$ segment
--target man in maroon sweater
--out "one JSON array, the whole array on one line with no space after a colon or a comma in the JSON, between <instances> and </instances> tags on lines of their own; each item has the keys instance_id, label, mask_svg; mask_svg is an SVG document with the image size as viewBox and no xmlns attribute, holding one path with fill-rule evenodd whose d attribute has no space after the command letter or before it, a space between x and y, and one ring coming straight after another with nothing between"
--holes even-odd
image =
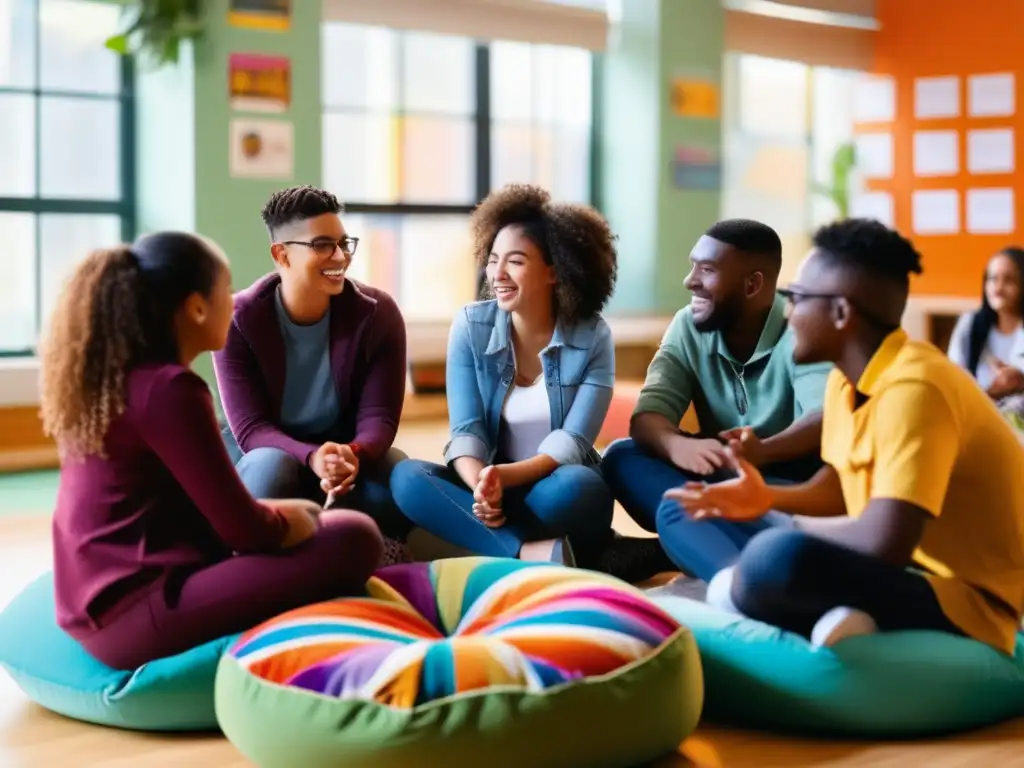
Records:
<instances>
[{"instance_id":1,"label":"man in maroon sweater","mask_svg":"<svg viewBox=\"0 0 1024 768\"><path fill-rule=\"evenodd\" d=\"M380 290L348 280L345 275L359 241L347 233L341 219L342 205L332 193L305 186L275 192L261 213L271 239L270 251L276 270L236 295L233 321L225 348L213 356L222 404L234 439L243 455L236 466L243 482L255 498L305 498L363 511L374 518L387 538L403 543L411 526L393 502L389 486L390 468L405 456L392 447L403 408L406 385L406 334L403 318L393 298Z\"/></svg>"}]
</instances>

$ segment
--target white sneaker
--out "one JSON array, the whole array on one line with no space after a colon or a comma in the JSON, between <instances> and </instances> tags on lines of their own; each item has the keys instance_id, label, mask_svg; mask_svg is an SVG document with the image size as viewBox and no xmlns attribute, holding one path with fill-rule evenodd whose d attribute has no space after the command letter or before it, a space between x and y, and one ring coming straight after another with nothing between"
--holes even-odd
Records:
<instances>
[{"instance_id":1,"label":"white sneaker","mask_svg":"<svg viewBox=\"0 0 1024 768\"><path fill-rule=\"evenodd\" d=\"M847 607L837 607L824 614L816 623L811 634L811 644L815 647L830 647L849 637L872 634L878 631L877 625L872 617L865 612Z\"/></svg>"},{"instance_id":2,"label":"white sneaker","mask_svg":"<svg viewBox=\"0 0 1024 768\"><path fill-rule=\"evenodd\" d=\"M705 598L705 602L709 605L724 611L739 615L742 615L731 600L731 589L733 582L733 567L728 567L718 571L708 584Z\"/></svg>"}]
</instances>

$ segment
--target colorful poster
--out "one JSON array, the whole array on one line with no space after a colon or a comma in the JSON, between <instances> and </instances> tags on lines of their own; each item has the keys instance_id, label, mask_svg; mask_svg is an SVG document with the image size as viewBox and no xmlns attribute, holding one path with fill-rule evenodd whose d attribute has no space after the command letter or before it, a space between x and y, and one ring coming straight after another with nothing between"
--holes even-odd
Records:
<instances>
[{"instance_id":1,"label":"colorful poster","mask_svg":"<svg viewBox=\"0 0 1024 768\"><path fill-rule=\"evenodd\" d=\"M672 176L674 188L678 189L716 191L721 189L722 179L722 168L720 158L717 152L707 147L689 145L677 147L673 159Z\"/></svg>"},{"instance_id":2,"label":"colorful poster","mask_svg":"<svg viewBox=\"0 0 1024 768\"><path fill-rule=\"evenodd\" d=\"M231 106L235 111L258 112L285 112L290 104L291 69L289 59L285 57L243 53L232 53L229 59L229 94Z\"/></svg>"},{"instance_id":3,"label":"colorful poster","mask_svg":"<svg viewBox=\"0 0 1024 768\"><path fill-rule=\"evenodd\" d=\"M237 27L279 31L290 29L291 13L291 0L230 0L228 19L230 24Z\"/></svg>"},{"instance_id":4,"label":"colorful poster","mask_svg":"<svg viewBox=\"0 0 1024 768\"><path fill-rule=\"evenodd\" d=\"M677 78L672 81L671 88L671 102L674 113L681 117L712 119L717 119L720 114L719 86L711 80L683 78Z\"/></svg>"},{"instance_id":5,"label":"colorful poster","mask_svg":"<svg viewBox=\"0 0 1024 768\"><path fill-rule=\"evenodd\" d=\"M232 120L229 127L230 153L230 174L233 178L291 180L294 173L294 125L289 121L252 118Z\"/></svg>"}]
</instances>

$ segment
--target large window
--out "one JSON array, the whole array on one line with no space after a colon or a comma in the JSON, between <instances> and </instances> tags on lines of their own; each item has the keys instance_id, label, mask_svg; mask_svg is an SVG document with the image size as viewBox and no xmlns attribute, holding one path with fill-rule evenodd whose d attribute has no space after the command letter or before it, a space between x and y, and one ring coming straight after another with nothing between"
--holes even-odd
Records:
<instances>
[{"instance_id":1,"label":"large window","mask_svg":"<svg viewBox=\"0 0 1024 768\"><path fill-rule=\"evenodd\" d=\"M807 249L810 235L816 227L837 217L837 207L819 188L831 184L833 159L839 149L853 140L853 92L860 73L806 65L800 62L769 59L747 54L730 53L726 55L725 89L726 103L723 122L725 170L722 206L724 216L756 218L772 225L783 239L785 259L782 280L787 281Z\"/></svg>"},{"instance_id":2,"label":"large window","mask_svg":"<svg viewBox=\"0 0 1024 768\"><path fill-rule=\"evenodd\" d=\"M473 208L490 190L515 181L542 184L561 200L590 201L592 154L592 56L583 50L497 41L485 44L467 38L327 22L322 31L323 155L323 184L347 203L346 228L362 239L350 274L395 296L408 319L447 320L458 307L476 297L477 274L469 247L468 217Z\"/></svg>"},{"instance_id":3,"label":"large window","mask_svg":"<svg viewBox=\"0 0 1024 768\"><path fill-rule=\"evenodd\" d=\"M0 260L0 354L31 354L70 267L90 249L130 238L133 225L130 200L130 73L128 61L104 49L103 41L117 30L120 8L115 4L85 0L0 0L0 240L4 250Z\"/></svg>"}]
</instances>

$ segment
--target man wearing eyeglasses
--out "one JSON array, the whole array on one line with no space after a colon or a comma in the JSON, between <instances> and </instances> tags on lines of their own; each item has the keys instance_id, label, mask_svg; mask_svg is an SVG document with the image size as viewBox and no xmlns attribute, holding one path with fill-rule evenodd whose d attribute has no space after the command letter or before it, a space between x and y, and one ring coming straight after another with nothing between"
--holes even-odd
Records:
<instances>
[{"instance_id":1,"label":"man wearing eyeglasses","mask_svg":"<svg viewBox=\"0 0 1024 768\"><path fill-rule=\"evenodd\" d=\"M347 233L341 219L342 205L332 193L305 186L275 192L261 213L269 234L274 271L235 296L234 319L225 348L213 356L223 408L231 431L242 455L236 467L245 485L256 498L300 498L360 510L374 517L389 543L389 559L401 559L410 526L393 501L389 486L390 469L404 456L392 447L404 403L406 384L406 334L403 318L394 300L384 292L345 277L359 241Z\"/></svg>"},{"instance_id":2,"label":"man wearing eyeglasses","mask_svg":"<svg viewBox=\"0 0 1024 768\"><path fill-rule=\"evenodd\" d=\"M753 460L772 476L800 482L817 470L821 404L829 366L795 366L792 357L792 335L787 328L784 299L775 292L782 261L781 239L771 227L756 221L736 219L716 223L698 241L690 253L691 269L684 284L693 296L691 304L675 315L653 360L631 420L630 437L608 446L601 468L615 496L635 521L649 531L657 530L664 552L681 570L706 582L734 561L751 537L775 521L775 516L749 523L718 521L711 525L696 525L676 501L663 499L664 492L689 480L720 481L732 476L727 465L726 439L742 436ZM691 403L699 421L700 435L684 434L678 426Z\"/></svg>"},{"instance_id":3,"label":"man wearing eyeglasses","mask_svg":"<svg viewBox=\"0 0 1024 768\"><path fill-rule=\"evenodd\" d=\"M691 483L668 493L700 521L756 521L770 508L791 513L795 526L757 534L734 565L714 578L719 605L807 637L817 646L831 646L848 637L882 631L930 630L971 637L1012 655L1024 610L1024 453L1012 428L974 379L930 343L911 341L899 325L907 303L911 273L921 274L920 255L908 240L874 220L850 219L821 228L788 293L796 360L834 362L825 393L821 454L827 464L807 483L782 488L768 483L742 456L742 446L732 448L730 462L738 477L715 486Z\"/></svg>"}]
</instances>

